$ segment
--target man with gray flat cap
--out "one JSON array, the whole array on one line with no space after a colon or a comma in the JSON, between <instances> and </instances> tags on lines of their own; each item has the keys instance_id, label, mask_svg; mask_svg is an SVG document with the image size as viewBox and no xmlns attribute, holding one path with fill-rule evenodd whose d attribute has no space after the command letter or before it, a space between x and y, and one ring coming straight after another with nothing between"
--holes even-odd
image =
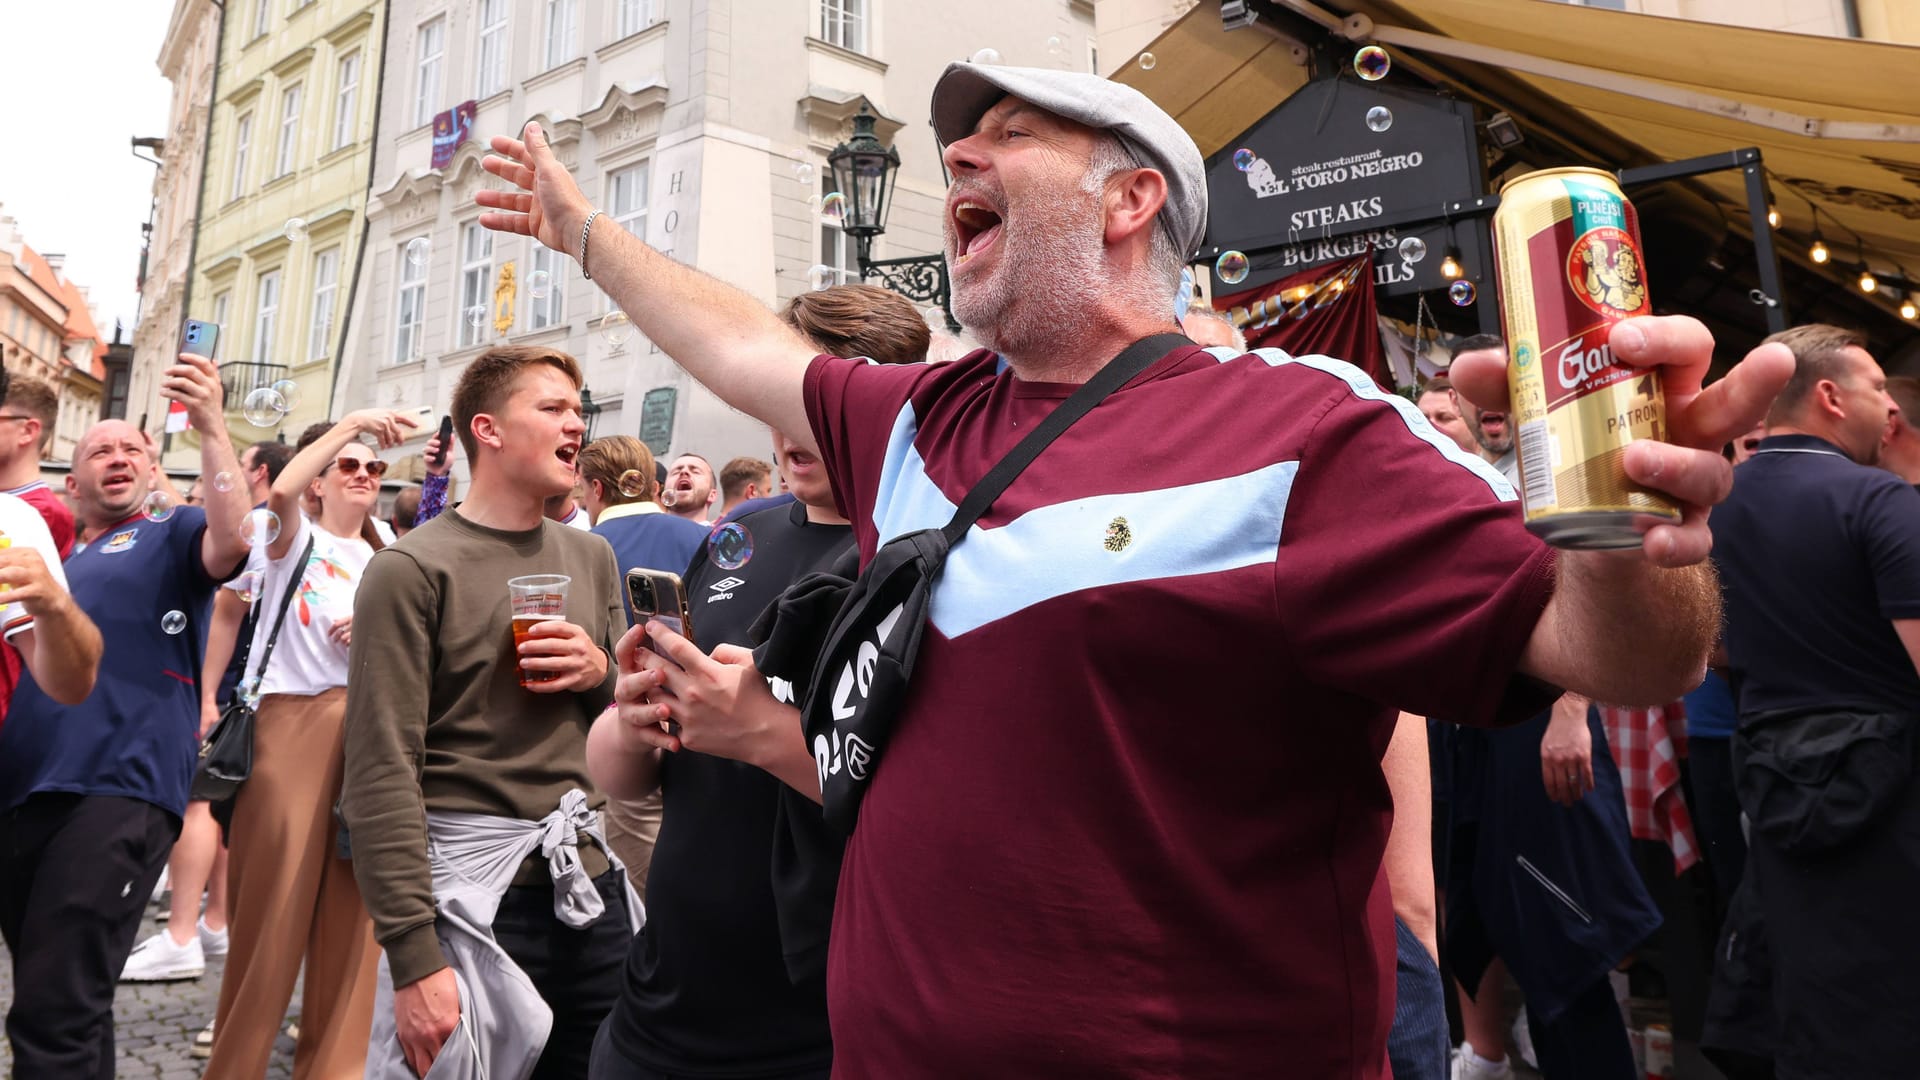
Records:
<instances>
[{"instance_id":1,"label":"man with gray flat cap","mask_svg":"<svg viewBox=\"0 0 1920 1080\"><path fill-rule=\"evenodd\" d=\"M1014 479L949 554L932 593L912 681L888 736L865 760L859 817L846 851L828 950L828 998L837 1076L1386 1076L1395 930L1381 860L1392 808L1379 763L1399 710L1482 724L1521 721L1567 689L1618 703L1671 701L1699 680L1718 616L1704 517L1731 480L1717 447L1756 420L1791 368L1784 349L1765 348L1703 393L1713 340L1697 321L1659 317L1620 324L1611 344L1623 361L1661 369L1678 444L1638 443L1625 456L1630 475L1687 505L1684 523L1649 530L1641 553L1551 552L1524 530L1512 486L1343 361L1263 350L1223 360L1194 346L1176 346L1099 403ZM522 140L495 137L486 166L509 186L477 194L487 227L533 236L570 256L676 361L734 406L814 444L866 559L899 534L945 525L962 499L1023 436L1130 344L1176 330L1167 300L1205 229L1202 156L1174 120L1137 91L1090 75L955 63L935 85L932 113L952 178L944 227L956 317L987 348L945 365L889 366L815 355L755 299L654 252L593 209L532 124ZM679 739L658 727L693 677L645 650L627 649L618 699L635 738L678 753ZM1487 408L1502 407L1505 370L1495 361L1453 370L1460 391ZM797 720L786 752L755 762L779 776L809 753ZM1141 432L1183 453L1141 456Z\"/></svg>"}]
</instances>

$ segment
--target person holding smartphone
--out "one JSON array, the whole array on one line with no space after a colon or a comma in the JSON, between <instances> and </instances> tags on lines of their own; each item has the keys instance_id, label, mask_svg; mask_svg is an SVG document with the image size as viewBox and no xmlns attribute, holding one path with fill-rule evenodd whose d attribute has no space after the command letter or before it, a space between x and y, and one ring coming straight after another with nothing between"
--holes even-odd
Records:
<instances>
[{"instance_id":1,"label":"person holding smartphone","mask_svg":"<svg viewBox=\"0 0 1920 1080\"><path fill-rule=\"evenodd\" d=\"M788 743L801 737L790 687L783 698L758 682L758 713L768 726L748 729L750 717L690 712L673 698L687 671L650 653L653 698L598 718L589 747L589 766L613 803L636 801L658 789L664 805L649 876L649 919L629 954L621 998L598 1038L590 1077L612 1079L656 1076L823 1078L831 1071L832 1052L826 1014L824 945L841 847L820 818L811 768L778 777L758 767L755 749L768 736ZM719 667L700 652L739 660L754 620L796 580L831 565L850 550L854 538L819 459L787 435L773 431L776 461L797 501L748 514L708 536L687 570L684 591L692 625L690 642L661 628L655 647L671 649L704 675ZM883 363L918 363L924 358L930 331L914 305L885 289L844 285L795 297L781 314L823 351L869 356ZM778 844L802 851L813 872L770 881ZM643 624L622 644L631 662ZM665 733L661 721L682 725L678 737ZM636 612L641 621L677 611Z\"/></svg>"}]
</instances>

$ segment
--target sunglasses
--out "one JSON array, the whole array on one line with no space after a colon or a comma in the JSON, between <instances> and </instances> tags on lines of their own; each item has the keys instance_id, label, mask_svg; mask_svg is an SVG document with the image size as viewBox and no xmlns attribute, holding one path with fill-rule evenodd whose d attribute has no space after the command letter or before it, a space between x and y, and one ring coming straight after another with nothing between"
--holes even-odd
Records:
<instances>
[{"instance_id":1,"label":"sunglasses","mask_svg":"<svg viewBox=\"0 0 1920 1080\"><path fill-rule=\"evenodd\" d=\"M353 476L359 473L363 466L370 477L377 480L385 474L388 468L388 463L382 460L374 459L365 461L351 457L342 457L321 470L323 476L327 469L337 467L343 476Z\"/></svg>"}]
</instances>

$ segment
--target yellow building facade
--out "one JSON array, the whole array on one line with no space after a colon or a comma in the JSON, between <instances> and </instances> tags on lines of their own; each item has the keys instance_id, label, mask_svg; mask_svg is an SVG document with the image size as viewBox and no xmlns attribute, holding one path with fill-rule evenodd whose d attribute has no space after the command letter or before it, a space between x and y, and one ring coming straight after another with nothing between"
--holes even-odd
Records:
<instances>
[{"instance_id":1,"label":"yellow building facade","mask_svg":"<svg viewBox=\"0 0 1920 1080\"><path fill-rule=\"evenodd\" d=\"M222 325L216 356L227 391L228 424L239 447L283 434L290 443L309 422L327 418L334 373L364 235L364 212L381 66L383 4L374 0L231 0L226 4L198 222L189 316ZM293 386L284 396L290 407L276 427L262 427L243 417L242 406L254 389Z\"/></svg>"}]
</instances>

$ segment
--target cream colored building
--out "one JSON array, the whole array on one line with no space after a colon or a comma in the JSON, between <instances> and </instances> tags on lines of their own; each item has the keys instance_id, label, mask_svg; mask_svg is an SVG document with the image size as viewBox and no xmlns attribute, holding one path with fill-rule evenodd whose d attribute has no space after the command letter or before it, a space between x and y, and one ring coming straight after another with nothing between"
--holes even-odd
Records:
<instances>
[{"instance_id":1,"label":"cream colored building","mask_svg":"<svg viewBox=\"0 0 1920 1080\"><path fill-rule=\"evenodd\" d=\"M208 143L189 315L222 325L217 357L227 389L230 426L238 446L273 437L276 429L256 427L240 417L240 407L249 391L289 378L299 387L279 430L291 442L308 423L327 416L355 268L360 261L385 4L374 0L227 0Z\"/></svg>"},{"instance_id":2,"label":"cream colored building","mask_svg":"<svg viewBox=\"0 0 1920 1080\"><path fill-rule=\"evenodd\" d=\"M64 274L64 256L52 253L42 255L26 243L15 219L0 214L0 359L10 373L32 375L53 386L59 399L51 437L43 443L43 460L67 463L81 434L100 418L107 342L97 327L87 290Z\"/></svg>"},{"instance_id":3,"label":"cream colored building","mask_svg":"<svg viewBox=\"0 0 1920 1080\"><path fill-rule=\"evenodd\" d=\"M157 64L172 86L171 108L153 187L153 228L148 240L146 274L142 283L139 319L134 331L126 417L137 424L147 416L147 430L159 433L166 405L159 395L159 372L171 363L179 346L191 263L193 230L200 202L202 167L221 16L213 0L176 0Z\"/></svg>"},{"instance_id":4,"label":"cream colored building","mask_svg":"<svg viewBox=\"0 0 1920 1080\"><path fill-rule=\"evenodd\" d=\"M817 220L828 151L849 136L849 121L864 99L879 117L878 134L902 156L893 208L875 258L937 253L945 185L928 114L931 86L946 64L992 47L1009 63L1088 70L1094 6L1075 0L986 0L960 5L898 0L455 0L395 0L377 143L381 147L368 212L368 242L337 411L368 405L447 407L456 378L481 348L497 342L552 344L580 358L598 415L594 434L640 434L643 400L674 398L667 446L700 452L718 465L736 454L769 455L765 428L717 401L636 333L622 341L599 330L608 302L573 262L519 237L488 234L478 226L473 193L495 180L479 166L487 138L537 117L594 205L657 247L774 305L807 288L810 267L829 264L853 281L854 245ZM442 170L431 168L432 116L469 99L478 102L473 136ZM552 276L550 294L535 298L528 284L536 273ZM407 244L424 238L427 256L410 261Z\"/></svg>"}]
</instances>

